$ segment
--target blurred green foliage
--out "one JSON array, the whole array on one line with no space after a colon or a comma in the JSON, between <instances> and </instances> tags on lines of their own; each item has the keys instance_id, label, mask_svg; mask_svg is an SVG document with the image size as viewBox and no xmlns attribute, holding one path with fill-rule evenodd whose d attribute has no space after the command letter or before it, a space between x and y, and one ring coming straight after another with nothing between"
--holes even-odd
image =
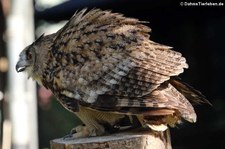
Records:
<instances>
[{"instance_id":1,"label":"blurred green foliage","mask_svg":"<svg viewBox=\"0 0 225 149\"><path fill-rule=\"evenodd\" d=\"M44 108L39 107L38 109L39 119L38 118L39 126L39 139L40 145L39 143L39 148L44 148L49 146L49 141L58 138L60 138L70 133L70 130L74 127L80 124L82 124L78 118L72 113L67 110L53 97L52 98L51 102L49 106Z\"/></svg>"}]
</instances>

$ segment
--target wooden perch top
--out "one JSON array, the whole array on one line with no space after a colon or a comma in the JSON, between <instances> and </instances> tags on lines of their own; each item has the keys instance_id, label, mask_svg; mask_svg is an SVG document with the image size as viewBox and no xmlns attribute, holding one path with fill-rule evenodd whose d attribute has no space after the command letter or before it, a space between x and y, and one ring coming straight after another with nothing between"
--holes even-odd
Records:
<instances>
[{"instance_id":1,"label":"wooden perch top","mask_svg":"<svg viewBox=\"0 0 225 149\"><path fill-rule=\"evenodd\" d=\"M110 135L106 136L101 136L85 138L71 139L70 140L61 138L52 140L50 143L51 145L51 149L171 149L171 145L170 141L167 136L169 134L165 132L162 132L141 131L137 132L124 132Z\"/></svg>"}]
</instances>

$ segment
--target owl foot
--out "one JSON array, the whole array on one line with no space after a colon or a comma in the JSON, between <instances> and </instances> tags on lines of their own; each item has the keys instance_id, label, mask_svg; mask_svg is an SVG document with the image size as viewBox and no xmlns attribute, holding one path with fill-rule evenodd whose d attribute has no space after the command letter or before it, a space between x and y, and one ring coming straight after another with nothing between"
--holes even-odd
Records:
<instances>
[{"instance_id":1,"label":"owl foot","mask_svg":"<svg viewBox=\"0 0 225 149\"><path fill-rule=\"evenodd\" d=\"M67 139L71 140L69 139L81 138L93 136L96 136L97 135L96 130L95 128L82 125L80 125L74 128L70 131L70 134L69 134L64 137L63 138L67 140Z\"/></svg>"}]
</instances>

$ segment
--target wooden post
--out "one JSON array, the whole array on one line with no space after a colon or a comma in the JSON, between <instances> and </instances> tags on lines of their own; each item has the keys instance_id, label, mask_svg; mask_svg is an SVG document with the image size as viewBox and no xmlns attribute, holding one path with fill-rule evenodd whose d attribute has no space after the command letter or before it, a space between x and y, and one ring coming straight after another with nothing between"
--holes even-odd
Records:
<instances>
[{"instance_id":1,"label":"wooden post","mask_svg":"<svg viewBox=\"0 0 225 149\"><path fill-rule=\"evenodd\" d=\"M62 138L52 140L50 143L51 145L51 149L171 149L171 145L170 138L169 130L164 132L158 132L148 131L144 130L146 131L140 131L136 132L130 131L132 132L124 132L110 135L106 136L101 136L85 138L73 139L70 140Z\"/></svg>"}]
</instances>

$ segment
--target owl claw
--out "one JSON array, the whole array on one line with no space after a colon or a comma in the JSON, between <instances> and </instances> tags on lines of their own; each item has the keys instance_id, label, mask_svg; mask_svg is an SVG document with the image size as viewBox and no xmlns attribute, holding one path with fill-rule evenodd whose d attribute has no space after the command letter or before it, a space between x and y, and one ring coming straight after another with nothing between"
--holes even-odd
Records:
<instances>
[{"instance_id":1,"label":"owl claw","mask_svg":"<svg viewBox=\"0 0 225 149\"><path fill-rule=\"evenodd\" d=\"M72 135L70 134L66 135L63 137L63 140L70 140L72 137Z\"/></svg>"},{"instance_id":2,"label":"owl claw","mask_svg":"<svg viewBox=\"0 0 225 149\"><path fill-rule=\"evenodd\" d=\"M73 128L70 132L70 133L63 137L63 140L68 140L73 139L73 134L77 133L76 132L75 128L77 127Z\"/></svg>"},{"instance_id":3,"label":"owl claw","mask_svg":"<svg viewBox=\"0 0 225 149\"><path fill-rule=\"evenodd\" d=\"M86 126L80 125L76 127L71 130L69 134L63 137L64 140L70 140L78 138L82 138L86 137L95 136L97 135L96 132L95 128L88 127Z\"/></svg>"}]
</instances>

